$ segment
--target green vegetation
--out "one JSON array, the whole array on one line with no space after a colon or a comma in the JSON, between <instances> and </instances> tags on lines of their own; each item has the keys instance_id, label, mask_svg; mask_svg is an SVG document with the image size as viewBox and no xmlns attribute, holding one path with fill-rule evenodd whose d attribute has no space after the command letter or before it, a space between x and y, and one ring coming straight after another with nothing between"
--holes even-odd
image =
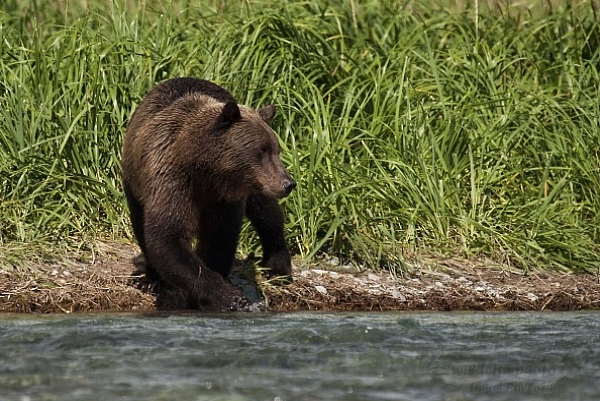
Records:
<instances>
[{"instance_id":1,"label":"green vegetation","mask_svg":"<svg viewBox=\"0 0 600 401\"><path fill-rule=\"evenodd\" d=\"M95 239L131 237L120 179L120 149L126 124L137 103L154 84L170 77L195 76L212 80L231 90L241 102L256 107L272 102L280 106L275 124L283 145L283 159L300 186L285 202L289 240L297 254L311 258L324 251L373 267L387 267L401 273L405 259L421 253L468 257L485 256L526 270L535 267L596 271L600 262L600 26L591 2L569 2L561 7L530 9L481 8L477 17L468 1L466 10L401 0L337 1L238 1L192 2L178 0L121 6L119 2L32 2L4 1L0 19L0 251L5 257L32 244L50 244L53 249L92 243ZM250 230L244 230L243 253L253 250L257 243Z\"/></svg>"}]
</instances>

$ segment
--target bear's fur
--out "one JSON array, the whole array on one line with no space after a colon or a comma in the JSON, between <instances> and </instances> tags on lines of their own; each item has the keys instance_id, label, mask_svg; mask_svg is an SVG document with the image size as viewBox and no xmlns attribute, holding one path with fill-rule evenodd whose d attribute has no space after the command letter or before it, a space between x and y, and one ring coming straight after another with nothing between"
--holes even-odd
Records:
<instances>
[{"instance_id":1,"label":"bear's fur","mask_svg":"<svg viewBox=\"0 0 600 401\"><path fill-rule=\"evenodd\" d=\"M258 110L239 105L231 94L216 84L195 78L175 78L161 83L149 92L134 113L127 127L122 156L123 182L134 232L146 261L146 272L168 285L183 290L188 299L188 307L204 309L235 309L245 302L241 293L225 279L230 274L244 214L248 217L259 236L263 250L263 264L275 275L284 275L291 279L291 259L284 237L284 217L277 199L287 196L296 185L279 158L280 148L277 137L268 124L275 113L275 107L271 105ZM198 244L192 249L194 239Z\"/></svg>"}]
</instances>

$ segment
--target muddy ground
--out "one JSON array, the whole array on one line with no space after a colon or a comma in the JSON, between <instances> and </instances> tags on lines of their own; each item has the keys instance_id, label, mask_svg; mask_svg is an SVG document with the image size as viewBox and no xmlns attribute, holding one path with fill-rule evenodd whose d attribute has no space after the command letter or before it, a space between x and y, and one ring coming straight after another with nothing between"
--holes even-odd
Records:
<instances>
[{"instance_id":1,"label":"muddy ground","mask_svg":"<svg viewBox=\"0 0 600 401\"><path fill-rule=\"evenodd\" d=\"M463 310L515 311L520 310L575 310L600 308L600 276L543 271L525 275L507 270L488 261L466 261L430 259L405 277L394 278L387 272L358 272L355 268L324 264L309 267L300 262L294 264L294 283L287 285L262 284L257 287L247 280L250 262L240 263L234 283L251 296L263 296L267 311L300 311L305 310L346 311L435 310L442 311ZM135 268L132 260L138 253L137 247L129 244L104 243L98 245L93 253L74 255L60 262L42 261L36 262L33 268L20 269L10 268L0 269L0 312L64 313L98 311L136 311L173 308L173 304L157 302L160 297L160 290L146 282L144 276L134 274Z\"/></svg>"}]
</instances>

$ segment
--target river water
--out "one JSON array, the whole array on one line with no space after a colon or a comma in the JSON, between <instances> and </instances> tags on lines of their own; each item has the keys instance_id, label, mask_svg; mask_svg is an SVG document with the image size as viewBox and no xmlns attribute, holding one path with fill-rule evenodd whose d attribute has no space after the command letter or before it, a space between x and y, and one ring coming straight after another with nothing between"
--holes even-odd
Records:
<instances>
[{"instance_id":1,"label":"river water","mask_svg":"<svg viewBox=\"0 0 600 401\"><path fill-rule=\"evenodd\" d=\"M333 314L303 313L285 314L253 313L216 315L186 314L160 314L26 315L0 315L0 400L146 400L347 400L541 400L600 400L600 312L572 312L568 313L389 313Z\"/></svg>"}]
</instances>

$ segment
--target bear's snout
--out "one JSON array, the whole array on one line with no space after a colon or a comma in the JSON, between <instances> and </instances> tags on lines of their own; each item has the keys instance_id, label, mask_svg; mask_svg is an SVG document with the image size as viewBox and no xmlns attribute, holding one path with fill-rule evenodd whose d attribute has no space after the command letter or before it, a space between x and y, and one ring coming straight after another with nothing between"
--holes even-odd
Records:
<instances>
[{"instance_id":1,"label":"bear's snout","mask_svg":"<svg viewBox=\"0 0 600 401\"><path fill-rule=\"evenodd\" d=\"M284 197L288 196L297 185L297 183L290 177L289 179L285 179L283 183L284 195Z\"/></svg>"}]
</instances>

